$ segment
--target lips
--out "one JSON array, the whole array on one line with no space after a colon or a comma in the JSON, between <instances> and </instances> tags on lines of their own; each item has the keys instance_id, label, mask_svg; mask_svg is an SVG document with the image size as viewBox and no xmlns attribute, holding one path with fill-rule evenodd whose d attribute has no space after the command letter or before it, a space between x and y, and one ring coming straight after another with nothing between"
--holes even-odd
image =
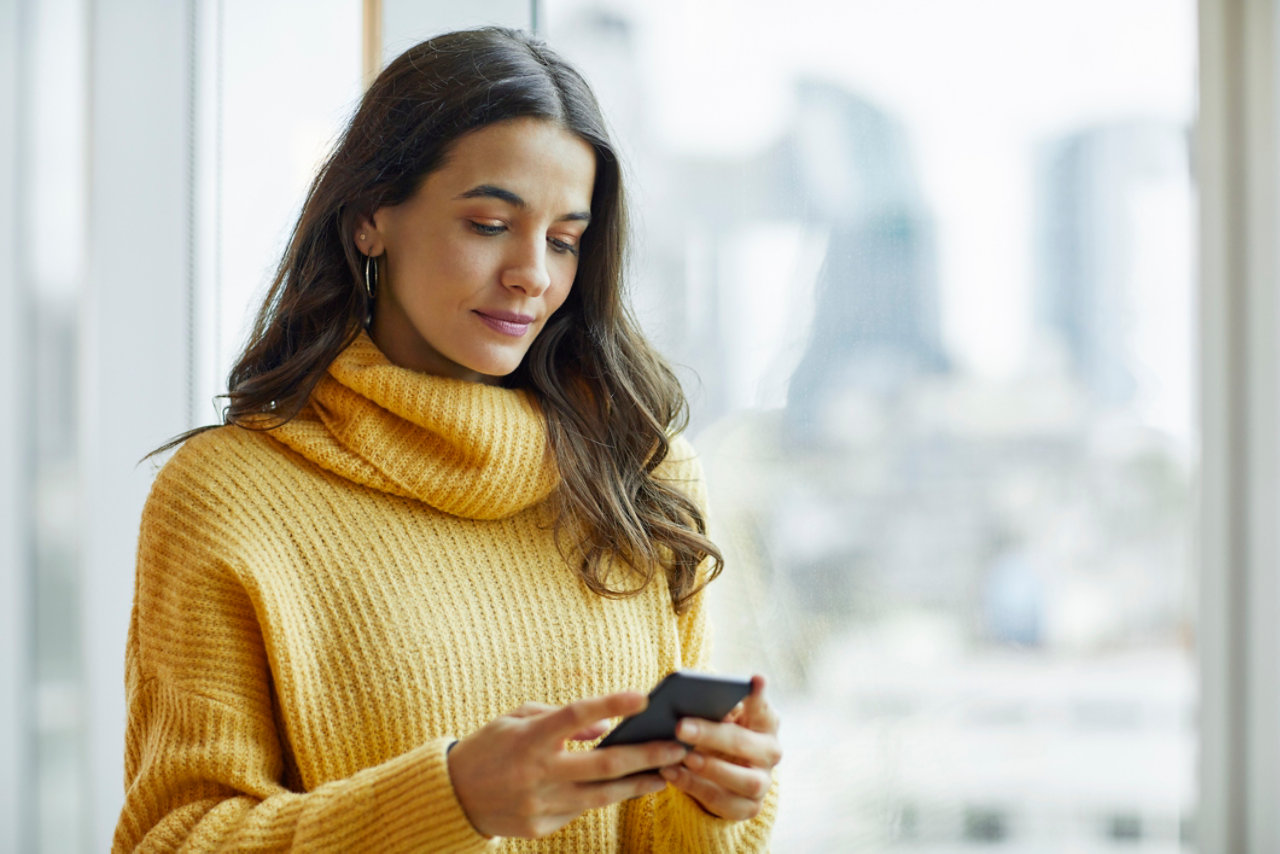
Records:
<instances>
[{"instance_id":1,"label":"lips","mask_svg":"<svg viewBox=\"0 0 1280 854\"><path fill-rule=\"evenodd\" d=\"M513 312L501 311L478 311L474 312L482 322L498 333L513 337L520 337L527 333L531 325L535 321L534 317Z\"/></svg>"}]
</instances>

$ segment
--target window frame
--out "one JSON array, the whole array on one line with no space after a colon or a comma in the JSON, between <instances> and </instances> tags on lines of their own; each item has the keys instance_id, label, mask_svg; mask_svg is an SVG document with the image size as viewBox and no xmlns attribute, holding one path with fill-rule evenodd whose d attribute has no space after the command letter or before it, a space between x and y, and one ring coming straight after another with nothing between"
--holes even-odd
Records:
<instances>
[{"instance_id":1,"label":"window frame","mask_svg":"<svg viewBox=\"0 0 1280 854\"><path fill-rule=\"evenodd\" d=\"M29 850L31 837L27 816L31 813L30 780L34 765L28 733L32 731L31 663L30 502L25 499L31 475L24 451L29 444L27 410L29 385L19 367L22 355L31 351L21 320L28 312L23 287L20 247L23 225L18 206L25 190L20 164L23 158L19 121L30 93L23 88L28 54L23 37L30 18L15 0L0 0L0 299L7 310L0 312L0 399L9 406L0 423L0 541L0 851Z\"/></svg>"},{"instance_id":2,"label":"window frame","mask_svg":"<svg viewBox=\"0 0 1280 854\"><path fill-rule=\"evenodd\" d=\"M1201 0L1199 7L1199 112L1196 135L1200 262L1198 279L1200 339L1198 415L1202 431L1197 524L1200 538L1197 648L1200 680L1198 838L1200 852L1280 851L1280 680L1276 667L1280 645L1275 608L1280 594L1280 468L1276 439L1280 432L1280 320L1277 296L1277 210L1280 92L1276 0Z\"/></svg>"}]
</instances>

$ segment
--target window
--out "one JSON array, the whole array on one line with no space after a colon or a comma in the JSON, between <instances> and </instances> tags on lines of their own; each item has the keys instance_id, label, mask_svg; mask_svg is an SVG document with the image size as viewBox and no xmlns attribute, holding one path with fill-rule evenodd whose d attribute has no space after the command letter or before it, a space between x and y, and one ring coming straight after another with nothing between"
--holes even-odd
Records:
<instances>
[{"instance_id":1,"label":"window","mask_svg":"<svg viewBox=\"0 0 1280 854\"><path fill-rule=\"evenodd\" d=\"M1099 849L1129 843L1135 831L1160 850L1182 850L1178 824L1195 810L1192 501L1197 436L1191 409L1195 198L1188 150L1196 90L1193 4L967 2L670 4L547 0L547 39L586 69L629 157L638 230L633 294L644 325L681 369L694 398L692 435L707 467L715 529L730 553L727 571L715 587L722 666L772 674L788 751L777 850L951 850L1005 843L1033 850L1076 837ZM1134 797L1153 821L1130 823Z\"/></svg>"},{"instance_id":2,"label":"window","mask_svg":"<svg viewBox=\"0 0 1280 854\"><path fill-rule=\"evenodd\" d=\"M1280 495L1276 225L1276 4L1140 0L832 2L549 0L460 4L384 2L385 44L484 19L537 28L597 85L628 163L638 228L634 289L643 324L681 369L695 400L692 435L708 465L718 532L733 562L715 592L722 666L767 671L785 716L786 786L776 850L934 851L1061 842L1087 850L1280 851L1280 681L1274 676ZM0 283L1 364L0 495L0 850L103 850L119 805L122 656L136 524L151 472L135 460L165 438L213 416L210 407L313 165L357 98L361 3L251 4L236 0L151 5L147 18L117 3L17 0L0 11ZM296 94L285 112L265 111L253 98L267 90ZM147 222L148 251L137 251L138 222ZM286 164L255 177L254 162Z\"/></svg>"}]
</instances>

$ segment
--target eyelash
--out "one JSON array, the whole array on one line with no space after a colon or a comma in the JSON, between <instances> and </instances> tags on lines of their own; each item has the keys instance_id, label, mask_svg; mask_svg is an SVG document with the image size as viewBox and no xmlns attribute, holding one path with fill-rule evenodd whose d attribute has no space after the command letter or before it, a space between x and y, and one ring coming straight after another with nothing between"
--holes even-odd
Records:
<instances>
[{"instance_id":1,"label":"eyelash","mask_svg":"<svg viewBox=\"0 0 1280 854\"><path fill-rule=\"evenodd\" d=\"M476 233L487 236L495 236L501 234L507 230L506 225L496 225L471 221L470 226ZM565 241L555 238L548 238L548 243L552 246L553 250L561 254L568 254L578 258L579 254L578 247Z\"/></svg>"},{"instance_id":2,"label":"eyelash","mask_svg":"<svg viewBox=\"0 0 1280 854\"><path fill-rule=\"evenodd\" d=\"M555 238L549 238L548 241L554 250L563 254L568 254L578 258L579 250L577 246Z\"/></svg>"}]
</instances>

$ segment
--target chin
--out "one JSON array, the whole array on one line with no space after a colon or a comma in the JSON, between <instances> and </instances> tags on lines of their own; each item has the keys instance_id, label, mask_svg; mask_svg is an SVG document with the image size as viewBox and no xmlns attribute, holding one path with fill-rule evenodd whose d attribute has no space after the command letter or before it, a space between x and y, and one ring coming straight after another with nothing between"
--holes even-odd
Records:
<instances>
[{"instance_id":1,"label":"chin","mask_svg":"<svg viewBox=\"0 0 1280 854\"><path fill-rule=\"evenodd\" d=\"M509 359L493 360L495 359L477 360L464 366L479 375L485 380L496 383L505 379L518 370L523 362L523 354L521 358L513 360Z\"/></svg>"}]
</instances>

